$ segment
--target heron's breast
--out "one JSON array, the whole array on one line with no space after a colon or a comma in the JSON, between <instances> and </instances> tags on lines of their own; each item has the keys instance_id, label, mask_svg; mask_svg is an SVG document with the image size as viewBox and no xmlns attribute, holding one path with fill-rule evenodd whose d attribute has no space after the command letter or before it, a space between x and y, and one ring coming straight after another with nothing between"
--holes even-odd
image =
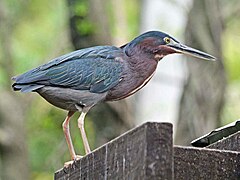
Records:
<instances>
[{"instance_id":1,"label":"heron's breast","mask_svg":"<svg viewBox=\"0 0 240 180\"><path fill-rule=\"evenodd\" d=\"M138 68L138 71L134 70L132 71L130 70L125 72L123 75L121 80L118 84L118 85L111 89L109 91L106 97L106 100L109 101L113 101L122 99L127 97L135 93L146 85L154 75L156 69L156 65L152 64L154 65L150 65L146 66L143 68L142 69Z\"/></svg>"}]
</instances>

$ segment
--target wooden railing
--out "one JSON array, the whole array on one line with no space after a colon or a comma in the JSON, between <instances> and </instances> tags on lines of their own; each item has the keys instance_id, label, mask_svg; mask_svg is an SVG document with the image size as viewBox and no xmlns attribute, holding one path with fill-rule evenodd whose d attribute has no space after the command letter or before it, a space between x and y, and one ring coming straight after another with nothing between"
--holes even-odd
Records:
<instances>
[{"instance_id":1,"label":"wooden railing","mask_svg":"<svg viewBox=\"0 0 240 180\"><path fill-rule=\"evenodd\" d=\"M168 123L164 123L148 122L127 132L119 137L111 141L79 160L71 167L58 170L54 175L55 180L70 180L87 179L91 180L106 179L112 180L113 179L125 180L132 179L138 179L143 180L147 179L151 180L158 179L168 180L173 179L179 180L180 179L218 179L240 179L240 132L236 133L228 138L221 140L206 148L200 148L177 146L173 146L172 131L172 124Z\"/></svg>"}]
</instances>

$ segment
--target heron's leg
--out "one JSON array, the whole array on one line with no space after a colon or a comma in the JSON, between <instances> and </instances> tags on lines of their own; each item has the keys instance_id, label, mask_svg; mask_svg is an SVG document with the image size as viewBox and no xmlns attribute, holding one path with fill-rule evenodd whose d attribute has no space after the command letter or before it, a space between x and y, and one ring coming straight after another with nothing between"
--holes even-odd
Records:
<instances>
[{"instance_id":1,"label":"heron's leg","mask_svg":"<svg viewBox=\"0 0 240 180\"><path fill-rule=\"evenodd\" d=\"M71 117L74 113L73 111L69 111L67 116L65 120L62 125L66 141L70 152L71 158L73 160L77 159L76 158L76 155L73 145L70 134L69 126L69 122Z\"/></svg>"},{"instance_id":2,"label":"heron's leg","mask_svg":"<svg viewBox=\"0 0 240 180\"><path fill-rule=\"evenodd\" d=\"M86 154L89 154L91 152L89 144L87 138L84 127L84 122L85 116L87 113L89 109L83 109L81 114L79 118L78 119L78 126L80 130L84 146Z\"/></svg>"}]
</instances>

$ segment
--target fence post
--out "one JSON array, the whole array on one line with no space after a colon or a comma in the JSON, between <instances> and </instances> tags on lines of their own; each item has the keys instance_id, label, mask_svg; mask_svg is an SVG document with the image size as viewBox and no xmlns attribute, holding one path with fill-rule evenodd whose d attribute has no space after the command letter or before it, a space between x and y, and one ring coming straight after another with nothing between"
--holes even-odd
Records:
<instances>
[{"instance_id":1,"label":"fence post","mask_svg":"<svg viewBox=\"0 0 240 180\"><path fill-rule=\"evenodd\" d=\"M75 166L70 167L64 170L62 169L55 173L55 180L65 180L72 179L70 180L83 179L152 179L173 179L173 154L172 131L172 124L168 123L156 123L148 122L129 131L99 148L76 162Z\"/></svg>"},{"instance_id":2,"label":"fence post","mask_svg":"<svg viewBox=\"0 0 240 180\"><path fill-rule=\"evenodd\" d=\"M169 123L154 123L148 122L129 131L95 150L75 163L75 165L66 169L61 169L55 173L55 180L98 179L145 179L153 180L158 179L170 180L173 179L229 179L240 179L240 131L205 148L200 148L177 146L173 146L172 139L172 125Z\"/></svg>"}]
</instances>

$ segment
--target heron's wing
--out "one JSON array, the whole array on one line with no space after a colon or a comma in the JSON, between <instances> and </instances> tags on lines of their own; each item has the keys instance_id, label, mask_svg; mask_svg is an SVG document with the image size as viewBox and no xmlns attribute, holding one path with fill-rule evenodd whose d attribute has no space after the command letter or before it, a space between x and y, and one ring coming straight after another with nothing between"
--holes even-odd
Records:
<instances>
[{"instance_id":1,"label":"heron's wing","mask_svg":"<svg viewBox=\"0 0 240 180\"><path fill-rule=\"evenodd\" d=\"M116 85L121 80L121 76L123 65L121 61L119 61L119 57L121 57L122 53L121 49L113 46L96 46L98 47L89 48L76 51L65 55L55 59L46 64L42 65L19 76L12 78L17 82L12 85L15 90L20 90L24 92L32 91L47 85L48 86L54 86L66 88L70 88L80 90L88 90L94 93L100 93L105 92Z\"/></svg>"}]
</instances>

